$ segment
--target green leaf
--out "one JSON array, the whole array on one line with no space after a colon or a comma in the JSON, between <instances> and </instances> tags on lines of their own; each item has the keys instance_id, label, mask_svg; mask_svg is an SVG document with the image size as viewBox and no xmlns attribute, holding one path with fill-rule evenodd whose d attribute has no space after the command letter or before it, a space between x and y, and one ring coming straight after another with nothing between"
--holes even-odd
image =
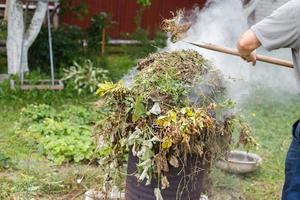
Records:
<instances>
[{"instance_id":1,"label":"green leaf","mask_svg":"<svg viewBox=\"0 0 300 200\"><path fill-rule=\"evenodd\" d=\"M143 98L144 97L141 96L137 97L137 98L135 102L134 111L132 118L132 121L135 122L139 120L141 118L145 116L147 111L145 107L144 106L143 102Z\"/></svg>"}]
</instances>

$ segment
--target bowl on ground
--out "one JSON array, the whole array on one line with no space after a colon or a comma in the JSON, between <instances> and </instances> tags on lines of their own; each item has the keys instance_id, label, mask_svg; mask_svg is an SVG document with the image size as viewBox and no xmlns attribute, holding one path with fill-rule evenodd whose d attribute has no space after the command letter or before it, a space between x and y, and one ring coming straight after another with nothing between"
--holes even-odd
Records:
<instances>
[{"instance_id":1,"label":"bowl on ground","mask_svg":"<svg viewBox=\"0 0 300 200\"><path fill-rule=\"evenodd\" d=\"M251 153L244 151L234 150L229 152L226 156L226 158L221 159L216 162L216 167L230 173L239 174L245 174L253 172L258 169L262 162L262 158L258 155L257 154Z\"/></svg>"}]
</instances>

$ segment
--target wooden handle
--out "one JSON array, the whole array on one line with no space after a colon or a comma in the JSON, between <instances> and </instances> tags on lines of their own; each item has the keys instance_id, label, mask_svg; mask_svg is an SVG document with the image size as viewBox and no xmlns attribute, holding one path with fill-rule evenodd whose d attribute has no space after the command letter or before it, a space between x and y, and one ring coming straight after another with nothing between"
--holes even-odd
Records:
<instances>
[{"instance_id":1,"label":"wooden handle","mask_svg":"<svg viewBox=\"0 0 300 200\"><path fill-rule=\"evenodd\" d=\"M202 43L197 44L199 43L185 42L192 45L207 49L232 55L239 56L241 56L240 55L237 49L229 48L212 44ZM285 67L292 68L294 67L293 63L289 61L281 59L271 57L257 54L257 60L260 61L267 63L273 64Z\"/></svg>"}]
</instances>

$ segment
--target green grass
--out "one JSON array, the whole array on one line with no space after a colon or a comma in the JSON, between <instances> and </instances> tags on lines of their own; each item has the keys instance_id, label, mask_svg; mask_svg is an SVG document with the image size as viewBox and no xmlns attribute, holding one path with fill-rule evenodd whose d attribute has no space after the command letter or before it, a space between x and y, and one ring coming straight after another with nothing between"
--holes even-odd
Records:
<instances>
[{"instance_id":1,"label":"green grass","mask_svg":"<svg viewBox=\"0 0 300 200\"><path fill-rule=\"evenodd\" d=\"M223 173L217 170L213 173L214 179L218 187L225 188L225 190L234 188L241 192L246 199L253 200L280 200L281 190L284 180L284 168L285 158L291 139L291 126L296 120L300 118L300 96L289 94L285 92L279 92L275 95L271 88L269 91L265 90L257 91L249 97L243 105L242 113L252 127L256 138L258 139L260 146L257 150L251 150L263 157L263 163L260 169L255 173L245 176L234 176Z\"/></svg>"},{"instance_id":2,"label":"green grass","mask_svg":"<svg viewBox=\"0 0 300 200\"><path fill-rule=\"evenodd\" d=\"M132 67L136 65L136 60L125 55L111 55L107 57L107 64L106 68L109 72L110 77L115 81L120 80Z\"/></svg>"}]
</instances>

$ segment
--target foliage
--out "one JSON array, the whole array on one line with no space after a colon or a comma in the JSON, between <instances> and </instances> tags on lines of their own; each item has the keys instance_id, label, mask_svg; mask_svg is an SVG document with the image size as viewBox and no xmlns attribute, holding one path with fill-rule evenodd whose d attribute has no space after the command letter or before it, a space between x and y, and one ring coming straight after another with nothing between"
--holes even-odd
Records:
<instances>
[{"instance_id":1,"label":"foliage","mask_svg":"<svg viewBox=\"0 0 300 200\"><path fill-rule=\"evenodd\" d=\"M54 108L44 104L38 105L30 105L23 109L22 108L19 132L20 132L21 136L28 139L28 141L33 140L38 143L44 154L46 154L49 159L53 161L58 165L63 163L72 161L77 162L92 159L96 147L91 132L91 126L96 119L96 114L92 110L82 107L71 106L66 108L61 112L57 112Z\"/></svg>"},{"instance_id":2,"label":"foliage","mask_svg":"<svg viewBox=\"0 0 300 200\"><path fill-rule=\"evenodd\" d=\"M102 33L103 29L107 29L111 27L113 24L112 18L111 15L105 12L100 12L100 13L96 15L91 18L91 24L88 30L88 47L97 52L99 52L101 46L102 38ZM109 36L107 32L106 35L106 42L109 38Z\"/></svg>"},{"instance_id":3,"label":"foliage","mask_svg":"<svg viewBox=\"0 0 300 200\"><path fill-rule=\"evenodd\" d=\"M73 161L77 163L81 161L91 159L95 149L95 145L91 136L91 128L87 126L81 125L67 121L56 121L52 119L45 119L42 123L33 125L27 130L34 136L36 135L37 140L42 146L44 152L50 160L52 160L59 165L65 162Z\"/></svg>"},{"instance_id":4,"label":"foliage","mask_svg":"<svg viewBox=\"0 0 300 200\"><path fill-rule=\"evenodd\" d=\"M113 148L112 155L106 158L106 162L112 162L115 168L122 167L125 161L124 157L128 150L139 159L137 176L139 181L146 181L148 185L152 178L158 176L158 181L163 179L159 189L169 187L168 180L165 174L172 167L185 166L188 155L196 155L204 158L205 162L200 163L198 167L205 166L226 152L229 148L233 134L237 127L233 122L234 116L226 117L219 114L218 110L227 110L222 102L220 106L216 100L218 96L224 94L223 84L221 76L206 59L194 51L178 51L169 53L165 52L153 54L139 61L138 66L139 71L135 78L134 83L127 88L121 82L114 84L108 82L99 85L98 94L104 97L103 104L107 110L107 116L99 125L97 132L109 146ZM242 136L242 144L247 144L254 141L247 139L250 135L248 129L241 129L237 132ZM193 101L190 97L193 88L201 88L197 90L200 99Z\"/></svg>"},{"instance_id":5,"label":"foliage","mask_svg":"<svg viewBox=\"0 0 300 200\"><path fill-rule=\"evenodd\" d=\"M137 0L137 3L144 7L150 6L151 4L151 0Z\"/></svg>"},{"instance_id":6,"label":"foliage","mask_svg":"<svg viewBox=\"0 0 300 200\"><path fill-rule=\"evenodd\" d=\"M21 114L24 120L25 119L34 122L40 122L46 119L47 118L54 118L54 117L56 114L56 112L54 108L48 105L44 104L36 105L37 104L33 104L29 105L25 108L23 108Z\"/></svg>"},{"instance_id":7,"label":"foliage","mask_svg":"<svg viewBox=\"0 0 300 200\"><path fill-rule=\"evenodd\" d=\"M57 72L61 67L66 67L72 65L72 61L81 57L83 53L83 48L82 39L84 38L84 34L80 28L73 26L62 25L57 29L52 31L52 39L53 49L54 65ZM29 50L29 66L31 70L36 69L40 69L45 72L50 73L50 59L48 39L48 32L47 27L42 27L38 37Z\"/></svg>"},{"instance_id":8,"label":"foliage","mask_svg":"<svg viewBox=\"0 0 300 200\"><path fill-rule=\"evenodd\" d=\"M64 69L65 74L64 75L64 80L68 80L73 86L74 84L74 88L79 94L81 93L90 92L88 93L93 93L96 91L98 83L108 80L107 73L108 75L108 71L103 69L104 68L96 67L94 64L91 60L85 60L82 65L78 64L75 60L72 67L68 68L69 69Z\"/></svg>"}]
</instances>

